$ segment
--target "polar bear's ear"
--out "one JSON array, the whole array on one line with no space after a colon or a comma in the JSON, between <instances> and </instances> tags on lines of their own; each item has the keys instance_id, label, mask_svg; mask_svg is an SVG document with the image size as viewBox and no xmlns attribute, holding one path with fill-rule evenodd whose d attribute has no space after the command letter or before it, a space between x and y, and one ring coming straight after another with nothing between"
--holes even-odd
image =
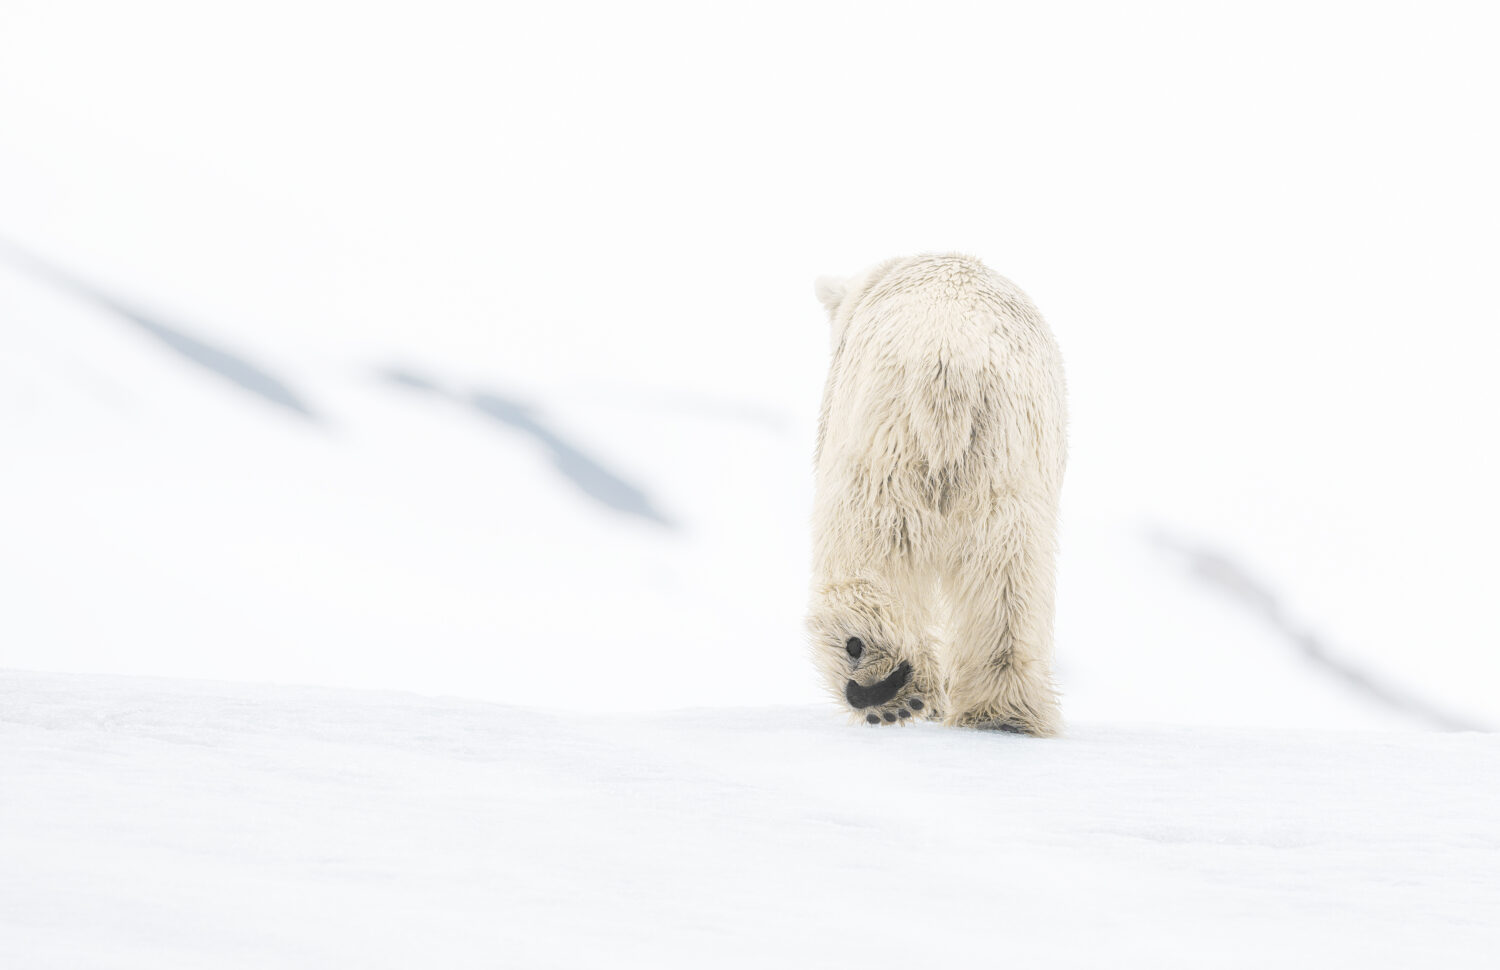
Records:
<instances>
[{"instance_id":1,"label":"polar bear's ear","mask_svg":"<svg viewBox=\"0 0 1500 970\"><path fill-rule=\"evenodd\" d=\"M821 276L815 282L815 293L820 301L831 314L836 310L846 295L847 287L847 281L841 278L826 276Z\"/></svg>"}]
</instances>

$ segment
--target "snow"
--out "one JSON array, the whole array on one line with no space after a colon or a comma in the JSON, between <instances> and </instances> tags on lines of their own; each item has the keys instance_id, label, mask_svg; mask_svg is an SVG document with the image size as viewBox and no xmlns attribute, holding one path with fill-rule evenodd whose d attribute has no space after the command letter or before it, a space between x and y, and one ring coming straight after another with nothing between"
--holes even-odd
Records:
<instances>
[{"instance_id":1,"label":"snow","mask_svg":"<svg viewBox=\"0 0 1500 970\"><path fill-rule=\"evenodd\" d=\"M26 967L321 966L847 965L993 961L1049 966L1487 966L1500 939L1500 838L1493 809L1500 794L1500 738L1477 734L1357 734L1307 731L1083 726L1059 742L938 729L850 730L817 707L712 708L671 713L581 716L415 694L7 672L0 676L0 858L0 963Z\"/></svg>"},{"instance_id":2,"label":"snow","mask_svg":"<svg viewBox=\"0 0 1500 970\"><path fill-rule=\"evenodd\" d=\"M156 0L140 4L10 2L0 34L0 728L0 966L661 963L834 965L1004 953L1040 965L1475 965L1495 946L1494 735L1435 729L1500 726L1500 661L1492 603L1500 581L1493 268L1500 260L1499 140L1486 8L1402 11L1273 4L1233 17L1204 8L938 4L911 11L770 2L741 17L699 5L433 5L421 14L335 2L261 3L252 15ZM973 251L1032 294L1057 334L1069 368L1072 454L1064 499L1057 631L1068 738L1047 743L953 732L851 728L821 694L802 642L812 438L828 343L811 280L906 252Z\"/></svg>"}]
</instances>

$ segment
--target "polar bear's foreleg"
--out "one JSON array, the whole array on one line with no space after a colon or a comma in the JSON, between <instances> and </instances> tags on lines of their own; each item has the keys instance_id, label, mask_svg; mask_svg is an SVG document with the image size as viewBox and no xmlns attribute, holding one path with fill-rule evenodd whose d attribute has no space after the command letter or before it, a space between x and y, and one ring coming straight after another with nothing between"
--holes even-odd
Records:
<instances>
[{"instance_id":1,"label":"polar bear's foreleg","mask_svg":"<svg viewBox=\"0 0 1500 970\"><path fill-rule=\"evenodd\" d=\"M1038 736L1054 736L1060 727L1056 694L1051 675L1054 563L1051 528L1014 508L1007 514L995 516L955 553L943 586L951 605L950 644L945 679L949 708L944 721L949 724L1017 731Z\"/></svg>"}]
</instances>

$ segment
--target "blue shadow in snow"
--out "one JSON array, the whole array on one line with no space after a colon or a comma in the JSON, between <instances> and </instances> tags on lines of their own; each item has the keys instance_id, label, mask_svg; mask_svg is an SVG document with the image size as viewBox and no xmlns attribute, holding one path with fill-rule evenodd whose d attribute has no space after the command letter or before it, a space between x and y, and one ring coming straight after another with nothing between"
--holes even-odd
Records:
<instances>
[{"instance_id":1,"label":"blue shadow in snow","mask_svg":"<svg viewBox=\"0 0 1500 970\"><path fill-rule=\"evenodd\" d=\"M285 382L243 356L194 336L177 326L163 321L32 255L0 242L0 250L8 251L15 262L67 292L109 312L138 328L181 357L269 403L285 409L307 420L315 420L316 416L307 402Z\"/></svg>"},{"instance_id":2,"label":"blue shadow in snow","mask_svg":"<svg viewBox=\"0 0 1500 970\"><path fill-rule=\"evenodd\" d=\"M619 476L546 425L533 409L512 399L487 391L464 394L448 391L433 381L405 369L395 368L383 372L384 380L415 390L431 393L458 404L469 407L486 417L527 435L547 448L557 470L588 497L614 511L644 519L660 527L675 528L675 524L658 509L650 497L641 489Z\"/></svg>"}]
</instances>

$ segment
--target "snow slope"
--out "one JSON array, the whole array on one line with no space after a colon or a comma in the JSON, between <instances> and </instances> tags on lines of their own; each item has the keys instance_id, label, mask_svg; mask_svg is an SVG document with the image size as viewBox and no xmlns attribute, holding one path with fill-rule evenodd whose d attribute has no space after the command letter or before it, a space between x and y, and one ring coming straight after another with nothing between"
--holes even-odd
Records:
<instances>
[{"instance_id":1,"label":"snow slope","mask_svg":"<svg viewBox=\"0 0 1500 970\"><path fill-rule=\"evenodd\" d=\"M582 716L407 694L4 672L0 690L0 964L17 967L688 966L1021 965L1055 967L1489 967L1500 940L1499 738L1475 734L1366 734L1088 725L1055 742L933 728L853 731L812 707L725 708L657 714Z\"/></svg>"},{"instance_id":2,"label":"snow slope","mask_svg":"<svg viewBox=\"0 0 1500 970\"><path fill-rule=\"evenodd\" d=\"M809 280L923 248L972 250L1032 293L1057 333L1069 367L1072 431L1059 602L1059 661L1071 716L1094 720L1430 729L1311 664L1255 598L1203 581L1181 544L1225 556L1274 595L1282 617L1358 668L1471 724L1500 725L1500 658L1491 592L1500 585L1499 465L1500 391L1490 375L1500 133L1484 124L1500 81L1471 7L1415 16L1313 3L1218 15L1205 8L941 4L923 12L775 2L734 20L689 6L439 4L425 14L335 2L264 3L250 16L158 0L145 3L8 4L0 44L0 664L22 668L407 688L587 710L810 702L818 696L800 652L809 456L827 340Z\"/></svg>"},{"instance_id":3,"label":"snow slope","mask_svg":"<svg viewBox=\"0 0 1500 970\"><path fill-rule=\"evenodd\" d=\"M1 659L20 668L411 689L562 709L650 711L711 704L807 703L820 699L802 634L813 400L801 414L669 384L582 388L564 378L500 381L428 351L426 364L384 360L357 342L333 360L305 362L155 310L135 312L251 362L307 402L307 418L176 352L120 312L24 263L0 267L0 298L10 309L11 419L0 425L0 447L12 463L0 504L0 581L10 593ZM1150 523L1114 506L1085 480L1070 486L1059 612L1059 660L1068 716L1094 720L1358 728L1430 728L1316 669L1261 615L1195 579L1192 562L1152 537ZM1472 695L1479 656L1420 687L1443 706ZM1482 723L1490 707L1472 702L1456 708Z\"/></svg>"},{"instance_id":4,"label":"snow slope","mask_svg":"<svg viewBox=\"0 0 1500 970\"><path fill-rule=\"evenodd\" d=\"M0 669L0 965L659 964L839 965L1008 953L1033 965L1477 965L1496 945L1494 737L1431 729L1500 724L1500 649L1492 604L1500 579L1493 269L1500 261L1500 129L1488 124L1500 78L1480 5L1416 11L1303 3L1227 12L1201 5L931 5L759 4L753 15L690 4L434 4L422 9L271 0L239 16L208 4L7 3L0 33ZM1056 744L923 729L849 728L814 683L802 635L812 436L827 339L810 280L902 253L953 248L980 255L1037 299L1065 349L1072 421L1058 604L1058 670L1072 735Z\"/></svg>"}]
</instances>

